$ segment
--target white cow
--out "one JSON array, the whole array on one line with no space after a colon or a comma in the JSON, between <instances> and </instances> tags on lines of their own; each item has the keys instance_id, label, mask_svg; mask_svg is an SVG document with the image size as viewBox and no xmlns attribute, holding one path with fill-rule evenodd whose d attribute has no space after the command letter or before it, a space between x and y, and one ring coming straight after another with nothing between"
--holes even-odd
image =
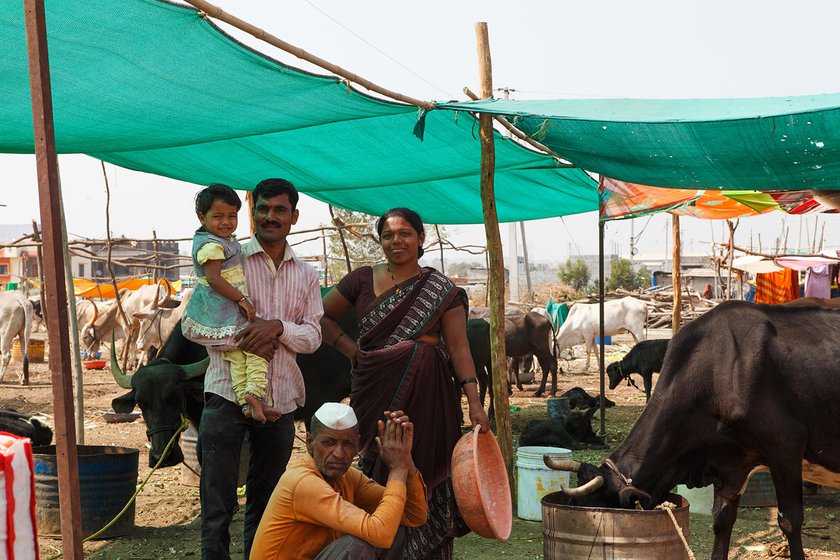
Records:
<instances>
[{"instance_id":1,"label":"white cow","mask_svg":"<svg viewBox=\"0 0 840 560\"><path fill-rule=\"evenodd\" d=\"M589 370L591 353L595 351L596 359L600 364L600 358L595 346L595 338L600 336L599 304L590 304L576 303L571 305L569 313L564 323L558 330L555 336L555 341L557 352L582 342L586 344L587 359L585 369ZM604 308L605 336L611 336L626 331L630 332L636 343L645 339L644 330L647 314L647 305L642 301L629 296L618 300L605 301Z\"/></svg>"},{"instance_id":2,"label":"white cow","mask_svg":"<svg viewBox=\"0 0 840 560\"><path fill-rule=\"evenodd\" d=\"M162 307L159 301L155 300L151 307L133 314L134 318L140 320L140 332L135 346L139 352L147 353L154 347L160 351L180 320L194 290L190 288L183 291L180 303L174 308Z\"/></svg>"},{"instance_id":3,"label":"white cow","mask_svg":"<svg viewBox=\"0 0 840 560\"><path fill-rule=\"evenodd\" d=\"M27 384L29 379L28 358L28 347L31 331L33 308L31 303L21 292L13 291L11 292L0 292L0 353L2 357L0 363L0 382L2 381L11 359L11 348L14 337L19 336L23 366L23 370L20 380L21 384Z\"/></svg>"},{"instance_id":4,"label":"white cow","mask_svg":"<svg viewBox=\"0 0 840 560\"><path fill-rule=\"evenodd\" d=\"M157 285L144 285L132 292L120 291L122 305L128 324L124 324L122 319L116 299L101 313L97 312L92 319L81 329L81 344L87 353L96 354L102 341L110 341L112 331L117 339L125 337L126 341L121 353L123 360L134 346L140 331L140 321L132 315L149 307L156 300L160 301L168 299L168 287ZM128 366L134 368L137 364L137 357L135 353L131 352Z\"/></svg>"}]
</instances>

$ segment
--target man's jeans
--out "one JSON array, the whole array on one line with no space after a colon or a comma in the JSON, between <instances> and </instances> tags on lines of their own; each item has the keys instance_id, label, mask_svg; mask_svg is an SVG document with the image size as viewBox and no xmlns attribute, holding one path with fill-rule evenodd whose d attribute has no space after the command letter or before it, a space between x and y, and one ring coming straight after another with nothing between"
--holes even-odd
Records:
<instances>
[{"instance_id":1,"label":"man's jeans","mask_svg":"<svg viewBox=\"0 0 840 560\"><path fill-rule=\"evenodd\" d=\"M246 485L247 491L244 525L244 559L248 560L252 543L260 520L270 497L291 455L295 431L292 413L284 414L278 421L261 424L244 417L240 406L217 395L206 393L197 446L197 453L201 466L200 496L201 510L201 560L229 560L230 533L229 528L237 503L237 486L242 442L247 431L250 442L250 460Z\"/></svg>"}]
</instances>

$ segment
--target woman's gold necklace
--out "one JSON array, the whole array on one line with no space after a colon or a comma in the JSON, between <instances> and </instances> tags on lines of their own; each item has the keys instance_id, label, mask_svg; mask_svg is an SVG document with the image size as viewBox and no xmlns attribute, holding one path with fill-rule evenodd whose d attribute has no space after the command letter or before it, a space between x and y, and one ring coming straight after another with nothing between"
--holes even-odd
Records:
<instances>
[{"instance_id":1,"label":"woman's gold necklace","mask_svg":"<svg viewBox=\"0 0 840 560\"><path fill-rule=\"evenodd\" d=\"M396 296L400 298L403 296L403 289L398 286L394 275L390 267L390 263L386 262L386 267L388 272L391 277L393 283Z\"/></svg>"}]
</instances>

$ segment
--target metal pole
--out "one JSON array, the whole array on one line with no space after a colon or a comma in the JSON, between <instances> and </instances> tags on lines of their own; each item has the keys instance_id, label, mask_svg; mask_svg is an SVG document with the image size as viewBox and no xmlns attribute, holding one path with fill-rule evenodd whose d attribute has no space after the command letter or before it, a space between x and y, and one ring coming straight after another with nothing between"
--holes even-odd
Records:
<instances>
[{"instance_id":1,"label":"metal pole","mask_svg":"<svg viewBox=\"0 0 840 560\"><path fill-rule=\"evenodd\" d=\"M523 256L526 280L527 296L526 300L531 301L533 297L533 293L528 252L527 248L525 228L525 222L519 222L522 241Z\"/></svg>"},{"instance_id":2,"label":"metal pole","mask_svg":"<svg viewBox=\"0 0 840 560\"><path fill-rule=\"evenodd\" d=\"M599 434L603 437L606 433L605 424L605 362L605 307L605 257L604 250L605 222L599 219L599 331L600 343L598 349L600 359L599 363L600 383L600 430Z\"/></svg>"},{"instance_id":3,"label":"metal pole","mask_svg":"<svg viewBox=\"0 0 840 560\"><path fill-rule=\"evenodd\" d=\"M66 287L60 276L64 269L64 259L61 243L61 208L59 172L55 144L47 41L46 18L43 0L24 0L27 49L29 64L35 150L43 240L45 279L42 289L46 288L46 304L49 311L48 338L51 354L49 362L54 408L56 451L63 557L69 560L83 559L81 513L77 453L72 396L72 385L68 328Z\"/></svg>"}]
</instances>

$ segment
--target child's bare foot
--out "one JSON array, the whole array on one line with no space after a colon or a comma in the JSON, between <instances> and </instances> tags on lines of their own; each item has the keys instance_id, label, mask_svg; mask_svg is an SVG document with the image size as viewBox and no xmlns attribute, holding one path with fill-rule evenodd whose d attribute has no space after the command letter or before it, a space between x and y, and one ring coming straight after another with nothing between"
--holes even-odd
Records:
<instances>
[{"instance_id":1,"label":"child's bare foot","mask_svg":"<svg viewBox=\"0 0 840 560\"><path fill-rule=\"evenodd\" d=\"M242 405L242 412L245 417L250 419L252 416L253 407L249 404L246 404Z\"/></svg>"},{"instance_id":2,"label":"child's bare foot","mask_svg":"<svg viewBox=\"0 0 840 560\"><path fill-rule=\"evenodd\" d=\"M255 396L246 392L245 399L251 407L251 418L261 423L266 423L266 416L263 410L263 404L261 400Z\"/></svg>"},{"instance_id":3,"label":"child's bare foot","mask_svg":"<svg viewBox=\"0 0 840 560\"><path fill-rule=\"evenodd\" d=\"M263 411L268 422L274 422L280 419L282 415L277 409L269 406L264 406Z\"/></svg>"}]
</instances>

